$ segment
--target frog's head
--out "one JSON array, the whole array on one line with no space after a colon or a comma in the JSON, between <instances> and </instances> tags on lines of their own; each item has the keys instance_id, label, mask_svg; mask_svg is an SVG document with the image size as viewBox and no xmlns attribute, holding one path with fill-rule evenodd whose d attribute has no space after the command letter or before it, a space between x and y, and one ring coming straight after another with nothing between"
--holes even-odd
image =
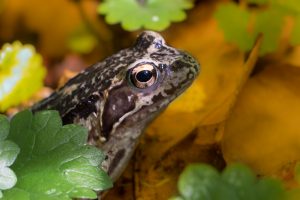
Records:
<instances>
[{"instance_id":1,"label":"frog's head","mask_svg":"<svg viewBox=\"0 0 300 200\"><path fill-rule=\"evenodd\" d=\"M106 60L106 63L111 63L110 68L113 72L111 76L111 84L105 91L104 103L100 110L101 134L105 141L100 147L106 152L107 158L102 166L114 181L123 170L132 154L141 133L148 123L152 121L160 112L166 108L168 104L189 87L199 72L199 65L197 61L188 54L166 45L164 40L158 33L147 31L141 34L137 39L135 45L131 48L123 50ZM117 63L115 67L112 63Z\"/></svg>"},{"instance_id":2,"label":"frog's head","mask_svg":"<svg viewBox=\"0 0 300 200\"><path fill-rule=\"evenodd\" d=\"M102 131L104 136L108 137L116 132L127 132L123 129L141 130L174 99L189 87L199 72L199 65L197 61L187 53L176 49L166 45L164 39L157 33L149 31L144 31L137 39L134 46L131 48L119 53L121 55L123 52L123 59L127 55L126 59L127 63L119 70L118 75L113 81L113 86L109 88L107 97L102 114Z\"/></svg>"},{"instance_id":3,"label":"frog's head","mask_svg":"<svg viewBox=\"0 0 300 200\"><path fill-rule=\"evenodd\" d=\"M89 129L89 142L100 146L102 150L106 153L107 157L102 167L107 170L114 181L123 170L132 154L141 133L148 123L164 109L166 108L168 104L189 87L199 72L199 65L197 61L188 54L166 45L164 39L157 33L146 31L139 36L134 46L130 48L122 50L101 62L95 64L68 81L61 89L54 93L48 98L37 104L31 109L34 111L45 109L58 109L65 123L78 123L83 125Z\"/></svg>"}]
</instances>

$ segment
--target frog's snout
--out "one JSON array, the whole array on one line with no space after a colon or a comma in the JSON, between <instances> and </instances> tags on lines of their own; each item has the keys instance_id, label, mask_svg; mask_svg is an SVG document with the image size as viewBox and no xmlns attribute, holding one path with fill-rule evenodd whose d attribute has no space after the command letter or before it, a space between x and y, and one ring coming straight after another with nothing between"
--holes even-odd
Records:
<instances>
[{"instance_id":1,"label":"frog's snout","mask_svg":"<svg viewBox=\"0 0 300 200\"><path fill-rule=\"evenodd\" d=\"M178 52L176 58L175 58L173 63L171 64L169 68L170 72L168 77L167 86L164 87L167 88L173 88L169 90L174 92L173 93L177 96L186 90L192 83L195 79L199 73L200 69L200 65L196 59L188 53L187 53L183 51L176 51Z\"/></svg>"},{"instance_id":2,"label":"frog's snout","mask_svg":"<svg viewBox=\"0 0 300 200\"><path fill-rule=\"evenodd\" d=\"M200 70L200 65L196 58L191 55L187 52L185 51L181 51L180 49L179 53L181 56L182 57L178 60L184 64L182 64L182 68L185 68L189 70L194 76L194 78L199 74Z\"/></svg>"}]
</instances>

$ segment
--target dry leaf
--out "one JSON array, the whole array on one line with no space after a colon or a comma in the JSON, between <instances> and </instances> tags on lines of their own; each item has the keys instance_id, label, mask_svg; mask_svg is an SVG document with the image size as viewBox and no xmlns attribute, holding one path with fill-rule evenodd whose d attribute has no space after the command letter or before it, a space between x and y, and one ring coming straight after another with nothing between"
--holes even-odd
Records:
<instances>
[{"instance_id":1,"label":"dry leaf","mask_svg":"<svg viewBox=\"0 0 300 200\"><path fill-rule=\"evenodd\" d=\"M282 175L286 174L286 169L292 170L296 161L300 160L300 138L299 117L300 109L299 105L300 99L299 87L300 81L300 68L273 64L265 67L263 71L250 79L242 92L233 112L226 126L224 137L222 143L222 147L225 158L229 162L241 162L249 164L257 173L264 175L272 175L277 174Z\"/></svg>"}]
</instances>

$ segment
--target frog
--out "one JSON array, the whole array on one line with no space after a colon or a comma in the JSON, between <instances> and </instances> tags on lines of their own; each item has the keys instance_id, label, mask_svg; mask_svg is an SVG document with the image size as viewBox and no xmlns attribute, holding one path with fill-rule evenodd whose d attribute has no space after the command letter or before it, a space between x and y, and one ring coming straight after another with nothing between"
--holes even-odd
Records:
<instances>
[{"instance_id":1,"label":"frog","mask_svg":"<svg viewBox=\"0 0 300 200\"><path fill-rule=\"evenodd\" d=\"M44 110L57 110L62 118L63 124L68 124L73 123L81 125L88 129L89 134L87 143L95 146L101 149L105 155L105 159L100 166L105 170L114 182L118 179L126 167L135 150L146 127L161 113L166 109L168 105L187 89L193 82L199 73L200 69L200 65L196 59L188 53L177 49L167 45L163 37L158 33L151 31L144 31L137 38L132 47L121 50L117 53L87 68L71 79L62 87L56 91L47 98L37 103L31 108L33 112Z\"/></svg>"}]
</instances>

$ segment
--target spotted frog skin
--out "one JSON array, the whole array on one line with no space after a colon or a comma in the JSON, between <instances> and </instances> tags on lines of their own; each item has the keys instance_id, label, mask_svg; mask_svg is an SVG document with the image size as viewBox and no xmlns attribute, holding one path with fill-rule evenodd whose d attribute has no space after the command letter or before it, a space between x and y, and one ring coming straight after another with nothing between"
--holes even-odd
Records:
<instances>
[{"instance_id":1,"label":"spotted frog skin","mask_svg":"<svg viewBox=\"0 0 300 200\"><path fill-rule=\"evenodd\" d=\"M63 124L73 123L80 124L88 128L89 132L88 143L96 146L103 150L106 155L106 159L102 164L102 168L107 171L111 178L115 181L123 171L132 155L140 137L146 126L160 113L166 108L168 104L189 87L199 72L199 65L197 61L188 54L166 45L164 39L157 33L149 31L144 31L137 39L135 43L132 47L123 50L102 61L91 66L67 82L64 86L47 98L38 103L32 107L33 112L46 109L53 109L58 110L63 120Z\"/></svg>"}]
</instances>

